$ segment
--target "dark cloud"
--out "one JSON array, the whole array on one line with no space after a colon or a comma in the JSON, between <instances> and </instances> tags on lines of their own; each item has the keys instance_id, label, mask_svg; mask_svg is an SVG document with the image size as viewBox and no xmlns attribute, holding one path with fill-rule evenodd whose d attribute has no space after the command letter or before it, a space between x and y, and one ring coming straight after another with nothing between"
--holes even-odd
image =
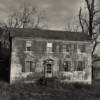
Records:
<instances>
[{"instance_id":1,"label":"dark cloud","mask_svg":"<svg viewBox=\"0 0 100 100\"><path fill-rule=\"evenodd\" d=\"M7 17L11 11L20 7L24 2L28 5L30 5L35 7L39 10L41 11L45 11L45 14L48 19L48 26L55 28L63 28L64 26L67 22L68 19L68 21L74 17L72 16L74 16L78 14L79 7L82 5L81 0L0 0L0 20L6 20L7 18ZM66 19L66 23L65 21Z\"/></svg>"}]
</instances>

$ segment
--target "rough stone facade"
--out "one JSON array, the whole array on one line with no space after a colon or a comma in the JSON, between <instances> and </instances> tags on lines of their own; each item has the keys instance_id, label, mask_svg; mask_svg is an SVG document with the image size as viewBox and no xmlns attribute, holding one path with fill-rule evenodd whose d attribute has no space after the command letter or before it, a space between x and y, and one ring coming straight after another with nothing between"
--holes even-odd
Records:
<instances>
[{"instance_id":1,"label":"rough stone facade","mask_svg":"<svg viewBox=\"0 0 100 100\"><path fill-rule=\"evenodd\" d=\"M61 82L79 82L88 83L90 84L92 79L91 78L92 75L91 70L91 42L89 41L75 41L51 39L36 38L22 37L16 37L12 39L12 48L11 59L10 82L12 83L16 81L33 81L40 78L41 77L49 77L47 78L55 77L61 80ZM28 68L29 67L31 68Z\"/></svg>"}]
</instances>

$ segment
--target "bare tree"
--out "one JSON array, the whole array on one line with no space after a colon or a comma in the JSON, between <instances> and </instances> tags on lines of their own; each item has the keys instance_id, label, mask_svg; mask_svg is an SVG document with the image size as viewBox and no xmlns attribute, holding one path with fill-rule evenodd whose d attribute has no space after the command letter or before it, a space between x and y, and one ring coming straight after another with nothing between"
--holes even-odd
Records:
<instances>
[{"instance_id":1,"label":"bare tree","mask_svg":"<svg viewBox=\"0 0 100 100\"><path fill-rule=\"evenodd\" d=\"M11 42L12 40L10 36L10 32L9 29L6 24L2 23L0 23L0 29L1 33L0 42L1 50L0 48L1 58L4 60L9 60L10 59L11 49Z\"/></svg>"},{"instance_id":2,"label":"bare tree","mask_svg":"<svg viewBox=\"0 0 100 100\"><path fill-rule=\"evenodd\" d=\"M72 20L68 22L67 23L65 26L65 30L68 31L75 31L73 32L81 31L79 30L80 26L78 21L77 18L76 20L77 16L73 18L72 19Z\"/></svg>"},{"instance_id":3,"label":"bare tree","mask_svg":"<svg viewBox=\"0 0 100 100\"><path fill-rule=\"evenodd\" d=\"M96 43L97 37L98 39L99 34L98 34L100 31L98 31L98 28L100 28L99 25L100 27L100 16L99 18L100 11L98 3L99 5L99 1L95 0L84 0L86 4L86 8L83 10L87 10L85 11L87 12L84 11L84 13L82 13L82 9L80 6L79 16L79 20L81 27L82 31L84 32L88 32L90 37L91 37L92 41L94 44L93 51L92 52L92 56L98 43L97 41Z\"/></svg>"},{"instance_id":4,"label":"bare tree","mask_svg":"<svg viewBox=\"0 0 100 100\"><path fill-rule=\"evenodd\" d=\"M17 28L21 27L24 28L29 24L31 20L30 20L32 15L35 11L35 9L33 8L29 9L29 8L24 6L24 8L18 11L14 11L10 16L9 14L8 23L9 28L10 27Z\"/></svg>"},{"instance_id":5,"label":"bare tree","mask_svg":"<svg viewBox=\"0 0 100 100\"><path fill-rule=\"evenodd\" d=\"M12 14L9 15L8 22L8 26L10 27L17 28L21 28L19 27L24 28L28 27L35 28L41 28L45 25L43 25L40 27L39 27L42 22L43 24L44 19L46 22L46 18L42 13L42 12L37 11L36 8L29 6L24 5L24 7L19 10L13 11Z\"/></svg>"},{"instance_id":6,"label":"bare tree","mask_svg":"<svg viewBox=\"0 0 100 100\"><path fill-rule=\"evenodd\" d=\"M48 27L46 23L47 19L45 15L45 12L39 12L37 11L36 17L36 21L35 19L36 23L34 25L35 28L48 28Z\"/></svg>"}]
</instances>

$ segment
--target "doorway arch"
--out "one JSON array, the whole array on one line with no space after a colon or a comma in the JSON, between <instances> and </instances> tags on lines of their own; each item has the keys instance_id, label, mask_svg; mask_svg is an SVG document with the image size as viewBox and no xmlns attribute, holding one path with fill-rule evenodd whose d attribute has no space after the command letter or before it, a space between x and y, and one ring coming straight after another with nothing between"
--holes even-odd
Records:
<instances>
[{"instance_id":1,"label":"doorway arch","mask_svg":"<svg viewBox=\"0 0 100 100\"><path fill-rule=\"evenodd\" d=\"M44 77L47 78L52 78L53 76L53 70L54 60L49 58L43 61L44 71Z\"/></svg>"}]
</instances>

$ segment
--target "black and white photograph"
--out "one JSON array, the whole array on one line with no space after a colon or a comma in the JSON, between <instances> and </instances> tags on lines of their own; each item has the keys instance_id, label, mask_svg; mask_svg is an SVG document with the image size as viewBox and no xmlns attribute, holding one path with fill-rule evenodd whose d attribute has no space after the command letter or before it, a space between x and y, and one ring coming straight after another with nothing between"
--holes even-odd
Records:
<instances>
[{"instance_id":1,"label":"black and white photograph","mask_svg":"<svg viewBox=\"0 0 100 100\"><path fill-rule=\"evenodd\" d=\"M100 0L0 0L0 100L100 100Z\"/></svg>"}]
</instances>

